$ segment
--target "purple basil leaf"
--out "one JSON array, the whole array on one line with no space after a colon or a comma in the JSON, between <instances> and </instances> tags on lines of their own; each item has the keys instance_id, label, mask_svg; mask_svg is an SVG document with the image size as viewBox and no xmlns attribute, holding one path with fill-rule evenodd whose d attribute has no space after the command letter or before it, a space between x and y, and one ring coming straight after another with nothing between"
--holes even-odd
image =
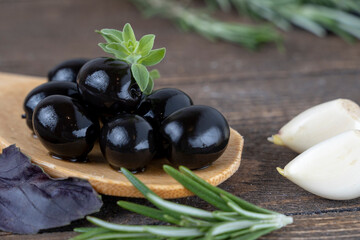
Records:
<instances>
[{"instance_id":1,"label":"purple basil leaf","mask_svg":"<svg viewBox=\"0 0 360 240\"><path fill-rule=\"evenodd\" d=\"M4 149L0 157L0 229L4 231L22 234L31 234L36 233L40 230L62 226L69 224L71 221L82 218L87 215L96 212L101 208L102 204L100 197L86 180L74 178L60 179L53 179L43 172L41 168L31 163L29 158L21 152L14 144Z\"/></svg>"}]
</instances>

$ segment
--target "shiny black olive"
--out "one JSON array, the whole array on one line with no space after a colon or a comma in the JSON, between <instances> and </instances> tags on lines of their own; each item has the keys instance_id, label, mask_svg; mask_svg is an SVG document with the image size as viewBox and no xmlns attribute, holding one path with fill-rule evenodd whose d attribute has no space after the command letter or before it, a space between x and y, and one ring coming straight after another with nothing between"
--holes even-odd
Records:
<instances>
[{"instance_id":1,"label":"shiny black olive","mask_svg":"<svg viewBox=\"0 0 360 240\"><path fill-rule=\"evenodd\" d=\"M156 90L151 94L145 97L140 103L137 110L137 114L142 116L154 126L159 127L162 121L174 112L182 108L187 107L193 105L191 98L187 94L182 91L178 89L172 88L164 88Z\"/></svg>"},{"instance_id":2,"label":"shiny black olive","mask_svg":"<svg viewBox=\"0 0 360 240\"><path fill-rule=\"evenodd\" d=\"M76 82L77 75L80 69L89 59L86 59L81 58L77 59L71 59L63 62L57 65L48 72L48 81L55 81Z\"/></svg>"},{"instance_id":3,"label":"shiny black olive","mask_svg":"<svg viewBox=\"0 0 360 240\"><path fill-rule=\"evenodd\" d=\"M161 138L158 133L161 122L171 114L179 109L193 105L191 98L185 93L179 89L171 88L164 88L156 90L151 94L147 96L141 101L137 110L137 114L143 117L153 126L155 134L156 143L161 143ZM164 151L162 148L162 144L157 144L157 157L161 157L165 156Z\"/></svg>"},{"instance_id":4,"label":"shiny black olive","mask_svg":"<svg viewBox=\"0 0 360 240\"><path fill-rule=\"evenodd\" d=\"M33 129L32 122L32 118L33 112L35 108L38 104L41 101L45 98L51 95L62 95L67 96L78 99L82 99L78 91L76 83L70 82L48 82L43 84L42 84L32 90L26 97L23 104L23 108L25 112L25 115L21 117L26 118L27 125L32 131Z\"/></svg>"},{"instance_id":5,"label":"shiny black olive","mask_svg":"<svg viewBox=\"0 0 360 240\"><path fill-rule=\"evenodd\" d=\"M135 111L141 99L142 92L132 76L129 64L123 61L109 58L95 58L95 59L88 61L80 70L77 78L78 88L85 102L86 102L103 113L107 115L115 114L123 111L130 112Z\"/></svg>"},{"instance_id":6,"label":"shiny black olive","mask_svg":"<svg viewBox=\"0 0 360 240\"><path fill-rule=\"evenodd\" d=\"M73 161L82 161L86 160L86 157L93 147L99 135L99 123L97 117L88 112L78 100L66 96L56 95L52 95L41 101L34 110L33 121L34 130L41 143L49 150L50 154L56 158Z\"/></svg>"},{"instance_id":7,"label":"shiny black olive","mask_svg":"<svg viewBox=\"0 0 360 240\"><path fill-rule=\"evenodd\" d=\"M225 150L229 141L230 133L229 125L221 113L212 107L198 105L194 105L176 111L163 121L160 131L165 141L165 147L168 159L173 165L178 166L182 165L192 169L196 169L206 167L219 158Z\"/></svg>"},{"instance_id":8,"label":"shiny black olive","mask_svg":"<svg viewBox=\"0 0 360 240\"><path fill-rule=\"evenodd\" d=\"M155 150L153 134L153 129L149 123L143 118L137 115L129 114L124 114L109 122L104 125L101 131L100 140L99 140L102 153L108 162L114 169L119 170L122 166L134 172L143 171L145 167L152 159L155 153Z\"/></svg>"},{"instance_id":9,"label":"shiny black olive","mask_svg":"<svg viewBox=\"0 0 360 240\"><path fill-rule=\"evenodd\" d=\"M100 116L100 120L103 125L104 125L114 119L119 117L120 116L124 114L128 114L128 112L124 111L120 111L122 112L112 113L102 113Z\"/></svg>"}]
</instances>

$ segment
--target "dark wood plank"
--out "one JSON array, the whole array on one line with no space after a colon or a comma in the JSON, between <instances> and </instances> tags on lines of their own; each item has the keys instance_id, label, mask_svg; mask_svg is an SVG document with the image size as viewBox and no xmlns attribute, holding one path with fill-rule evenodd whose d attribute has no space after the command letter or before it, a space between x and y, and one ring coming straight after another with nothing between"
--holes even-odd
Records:
<instances>
[{"instance_id":1,"label":"dark wood plank","mask_svg":"<svg viewBox=\"0 0 360 240\"><path fill-rule=\"evenodd\" d=\"M68 239L77 235L73 232L56 232L54 233L47 233L32 235L10 235L4 236L0 239L7 240L19 240L17 239L26 240L50 240L48 239L55 240L63 240Z\"/></svg>"},{"instance_id":2,"label":"dark wood plank","mask_svg":"<svg viewBox=\"0 0 360 240\"><path fill-rule=\"evenodd\" d=\"M360 200L342 201L332 201L319 198L299 188L276 173L276 166L285 166L296 154L287 149L275 146L267 142L266 138L277 131L280 127L298 113L313 105L329 100L341 97L360 102L359 64L360 44L350 45L335 37L321 39L301 31L295 31L285 35L285 52L278 51L275 47L270 45L257 52L252 52L232 44L224 43L211 43L196 35L180 33L171 23L160 19L145 20L132 5L124 1L112 0L98 1L94 0L60 1L32 0L34 1L17 1L0 1L0 71L44 76L51 67L63 60L74 57L94 57L104 55L96 45L102 39L92 31L104 27L120 28L125 22L131 22L138 35L154 32L157 36L157 46L167 46L166 60L158 66L163 78L157 81L156 88L168 86L181 88L193 98L195 103L210 105L224 113L231 125L245 137L245 146L242 164L239 171L230 179L224 183L220 187L261 206L294 216L294 224L268 235L263 239L360 239ZM104 196L104 207L96 216L107 220L125 224L156 224L157 222L122 210L115 204L119 198ZM73 235L71 231L75 227L91 226L84 220L79 220L66 227L48 230L41 234L24 236L0 233L0 239L66 239ZM190 197L177 200L178 202L204 208L212 209L197 198ZM143 199L130 199L138 203L149 204Z\"/></svg>"},{"instance_id":3,"label":"dark wood plank","mask_svg":"<svg viewBox=\"0 0 360 240\"><path fill-rule=\"evenodd\" d=\"M309 218L309 216L299 216L295 218L295 222L284 229L276 231L262 238L263 239L279 239L283 240L292 239L307 239L311 240L324 239L359 239L360 235L359 231L360 225L359 217L349 213L330 213L332 214L320 215L316 215ZM49 240L47 239L56 240L61 240L70 238L76 236L76 233L72 232L55 232L53 233L45 233L33 235L7 235L1 236L1 239L6 240Z\"/></svg>"}]
</instances>

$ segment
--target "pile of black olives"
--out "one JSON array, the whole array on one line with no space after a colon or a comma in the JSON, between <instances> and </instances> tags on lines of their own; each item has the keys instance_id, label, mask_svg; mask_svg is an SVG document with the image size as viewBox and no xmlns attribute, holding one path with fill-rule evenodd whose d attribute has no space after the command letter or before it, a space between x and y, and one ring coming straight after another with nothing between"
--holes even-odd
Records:
<instances>
[{"instance_id":1,"label":"pile of black olives","mask_svg":"<svg viewBox=\"0 0 360 240\"><path fill-rule=\"evenodd\" d=\"M86 161L88 154L98 139L101 150L109 165L118 171L122 166L134 172L143 170L154 158L165 157L175 166L183 165L191 169L198 169L208 166L222 155L226 148L230 137L230 130L227 122L221 113L215 109L207 106L195 105L187 94L175 88L166 88L155 90L151 95L143 95L131 74L130 66L124 61L104 57L90 60L82 59L74 59L61 63L49 72L48 76L49 82L42 84L31 91L25 99L24 104L26 123L54 158L73 161Z\"/></svg>"}]
</instances>

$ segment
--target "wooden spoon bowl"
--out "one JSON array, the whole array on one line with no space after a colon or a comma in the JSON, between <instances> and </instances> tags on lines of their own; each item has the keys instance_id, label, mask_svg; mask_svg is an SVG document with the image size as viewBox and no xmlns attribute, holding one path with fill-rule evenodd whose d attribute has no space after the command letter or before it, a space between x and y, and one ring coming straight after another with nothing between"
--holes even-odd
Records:
<instances>
[{"instance_id":1,"label":"wooden spoon bowl","mask_svg":"<svg viewBox=\"0 0 360 240\"><path fill-rule=\"evenodd\" d=\"M12 144L16 144L20 148L22 152L31 157L32 162L42 167L46 173L53 177L77 177L88 180L98 193L109 195L127 197L143 197L121 173L117 172L110 167L104 159L97 144L89 155L90 162L84 163L77 163L59 160L53 158L49 155L47 150L42 145L39 140L33 137L31 132L26 125L25 120L20 117L23 112L22 106L25 96L35 87L45 82L45 78L32 77L12 74L0 73L0 122L0 147L4 148ZM213 185L218 185L227 179L236 172L240 165L241 156L243 145L243 138L239 133L231 128L230 142L224 154L215 162L210 166L204 169L193 171L198 175L205 180ZM162 168L162 164L168 164L167 159L158 159L148 166L145 172L135 175L152 190L163 198L176 198L189 196L193 194L165 173Z\"/></svg>"}]
</instances>

